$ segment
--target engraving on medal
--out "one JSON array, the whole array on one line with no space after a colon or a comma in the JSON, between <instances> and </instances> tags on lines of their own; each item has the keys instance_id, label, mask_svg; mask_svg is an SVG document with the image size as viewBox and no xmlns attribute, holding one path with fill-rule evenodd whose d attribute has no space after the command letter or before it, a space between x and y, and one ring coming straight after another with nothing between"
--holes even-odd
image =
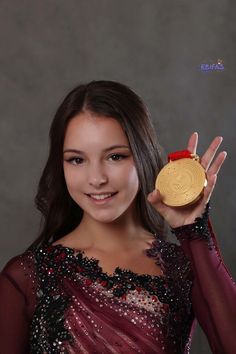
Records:
<instances>
[{"instance_id":1,"label":"engraving on medal","mask_svg":"<svg viewBox=\"0 0 236 354\"><path fill-rule=\"evenodd\" d=\"M190 158L184 158L178 160L172 161L165 166L160 172L156 180L156 188L160 191L162 198L164 204L171 206L183 206L191 204L195 202L200 198L207 183L205 171L198 161L194 160Z\"/></svg>"}]
</instances>

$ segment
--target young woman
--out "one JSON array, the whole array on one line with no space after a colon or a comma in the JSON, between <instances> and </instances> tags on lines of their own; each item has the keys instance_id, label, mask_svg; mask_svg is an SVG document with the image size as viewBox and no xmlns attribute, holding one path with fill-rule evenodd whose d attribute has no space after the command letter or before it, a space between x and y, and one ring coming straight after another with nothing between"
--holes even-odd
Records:
<instances>
[{"instance_id":1,"label":"young woman","mask_svg":"<svg viewBox=\"0 0 236 354\"><path fill-rule=\"evenodd\" d=\"M39 353L117 353L169 354L189 352L194 325L197 319L205 332L213 353L222 354L236 354L236 312L235 301L236 288L221 258L209 220L209 201L216 182L216 178L226 156L225 151L215 155L222 141L222 137L216 137L201 159L201 163L207 174L208 184L201 199L195 204L182 208L175 208L164 205L159 191L154 190L156 177L163 166L154 130L147 111L141 99L127 86L111 81L94 81L77 87L67 95L57 111L50 130L50 150L49 157L41 178L35 202L43 217L43 224L38 238L24 253L11 259L0 273L0 346L2 354ZM168 224L181 244L170 243L165 240L165 224ZM195 132L190 138L187 148L192 153L196 153L198 136Z\"/></svg>"}]
</instances>

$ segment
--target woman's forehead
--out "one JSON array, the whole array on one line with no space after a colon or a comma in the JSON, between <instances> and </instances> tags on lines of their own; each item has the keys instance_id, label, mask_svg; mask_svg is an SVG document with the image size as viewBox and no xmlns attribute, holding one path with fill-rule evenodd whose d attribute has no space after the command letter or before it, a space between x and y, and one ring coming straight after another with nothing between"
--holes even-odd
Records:
<instances>
[{"instance_id":1,"label":"woman's forehead","mask_svg":"<svg viewBox=\"0 0 236 354\"><path fill-rule=\"evenodd\" d=\"M86 113L82 113L71 119L67 127L65 135L64 146L65 149L80 147L82 150L82 145L87 146L92 144L96 146L104 146L124 144L129 145L127 137L120 124L117 120L113 118L100 116L96 116Z\"/></svg>"}]
</instances>

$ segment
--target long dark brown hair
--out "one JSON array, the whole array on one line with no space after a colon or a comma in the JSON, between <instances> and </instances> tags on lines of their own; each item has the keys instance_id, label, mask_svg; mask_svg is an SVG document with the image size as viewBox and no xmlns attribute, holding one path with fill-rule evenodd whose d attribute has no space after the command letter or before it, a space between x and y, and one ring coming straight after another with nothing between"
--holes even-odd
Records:
<instances>
[{"instance_id":1,"label":"long dark brown hair","mask_svg":"<svg viewBox=\"0 0 236 354\"><path fill-rule=\"evenodd\" d=\"M156 176L163 165L160 150L160 146L157 140L155 130L147 109L141 98L132 90L127 85L112 81L92 81L87 84L82 84L74 88L65 98L59 107L52 122L49 133L50 143L50 147L49 156L38 185L37 193L35 199L36 208L42 213L39 233L35 241L31 244L29 248L37 247L52 240L52 243L72 231L80 222L83 215L83 211L75 202L68 193L63 170L63 151L64 139L67 126L70 120L81 112L88 111L97 115L115 118L121 125L127 136L137 170L140 185L140 189L136 197L136 205L139 217L144 228L153 233L159 234L162 239L164 232L164 220L156 211L147 200L147 196L154 188Z\"/></svg>"}]
</instances>

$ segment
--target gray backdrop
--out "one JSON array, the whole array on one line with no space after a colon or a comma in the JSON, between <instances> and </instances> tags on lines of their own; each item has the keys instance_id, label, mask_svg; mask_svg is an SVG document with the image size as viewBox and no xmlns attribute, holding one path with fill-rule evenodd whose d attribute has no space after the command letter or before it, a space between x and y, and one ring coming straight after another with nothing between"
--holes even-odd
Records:
<instances>
[{"instance_id":1,"label":"gray backdrop","mask_svg":"<svg viewBox=\"0 0 236 354\"><path fill-rule=\"evenodd\" d=\"M235 183L236 171L235 114L236 110L235 91L236 85L235 0L187 0L183 1L137 0L64 1L60 0L36 1L29 0L19 1L0 0L0 77L1 93L0 98L1 116L0 123L1 201L0 206L1 224L1 267L13 256L22 252L34 239L39 226L39 214L33 206L38 181L48 155L48 131L54 113L65 94L77 84L95 79L107 79L120 81L131 86L146 101L155 123L161 144L167 152L184 148L191 132L198 131L200 136L199 154L203 152L214 135L224 135L223 147L229 154L219 177L217 188L212 199L212 219L226 265L235 276ZM205 337L198 328L193 341L192 354L211 353ZM203 73L198 69L201 63L216 63L218 59L223 60L224 71Z\"/></svg>"}]
</instances>

